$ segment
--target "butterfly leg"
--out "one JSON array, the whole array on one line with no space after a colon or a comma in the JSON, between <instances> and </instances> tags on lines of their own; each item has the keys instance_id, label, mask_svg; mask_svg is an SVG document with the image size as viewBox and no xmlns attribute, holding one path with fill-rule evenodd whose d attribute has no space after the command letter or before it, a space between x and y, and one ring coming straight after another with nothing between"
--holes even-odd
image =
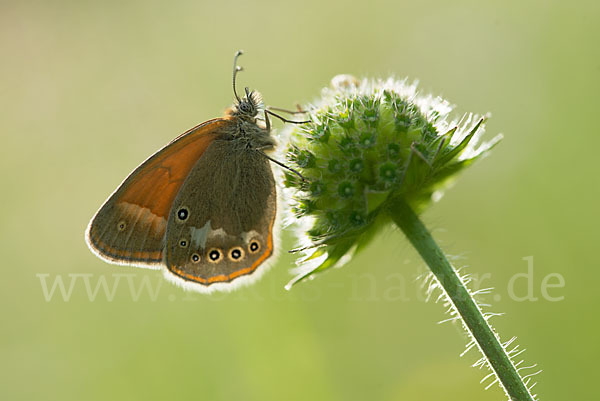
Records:
<instances>
[{"instance_id":1,"label":"butterfly leg","mask_svg":"<svg viewBox=\"0 0 600 401\"><path fill-rule=\"evenodd\" d=\"M299 114L306 114L309 112L304 110L303 110L299 104L296 105L297 110L295 111L290 110L271 106L267 106L267 109L281 112L294 115Z\"/></svg>"},{"instance_id":2,"label":"butterfly leg","mask_svg":"<svg viewBox=\"0 0 600 401\"><path fill-rule=\"evenodd\" d=\"M432 164L426 158L422 153L415 148L415 143L413 142L410 147L411 150L407 159L402 175L400 179L399 186L403 185L406 174L407 171L411 163L414 154L415 155L421 159L431 168L432 168Z\"/></svg>"},{"instance_id":3,"label":"butterfly leg","mask_svg":"<svg viewBox=\"0 0 600 401\"><path fill-rule=\"evenodd\" d=\"M428 161L426 157L419 151L414 147L415 143L414 141L411 145L411 153L414 152L414 154L418 156L420 158L430 167L432 167L432 165L430 161Z\"/></svg>"},{"instance_id":4,"label":"butterfly leg","mask_svg":"<svg viewBox=\"0 0 600 401\"><path fill-rule=\"evenodd\" d=\"M284 122L288 123L299 124L309 123L310 121L311 120L299 121L295 121L286 119L283 117L273 112L268 109L265 109L265 115L269 114L279 119Z\"/></svg>"},{"instance_id":5,"label":"butterfly leg","mask_svg":"<svg viewBox=\"0 0 600 401\"><path fill-rule=\"evenodd\" d=\"M298 176L302 181L306 181L305 177L300 173L296 170L288 166L281 162L277 161L277 160L272 158L262 151L261 149L255 148L256 151L269 160L274 163L290 171Z\"/></svg>"},{"instance_id":6,"label":"butterfly leg","mask_svg":"<svg viewBox=\"0 0 600 401\"><path fill-rule=\"evenodd\" d=\"M268 116L267 110L265 108L264 112L264 116L266 127L267 132L270 132L271 126L270 120Z\"/></svg>"}]
</instances>

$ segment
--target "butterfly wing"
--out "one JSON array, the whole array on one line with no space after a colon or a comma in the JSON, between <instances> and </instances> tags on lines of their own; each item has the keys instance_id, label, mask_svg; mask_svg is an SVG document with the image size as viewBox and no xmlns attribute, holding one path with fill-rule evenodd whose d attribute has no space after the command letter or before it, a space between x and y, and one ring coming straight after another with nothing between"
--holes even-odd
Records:
<instances>
[{"instance_id":1,"label":"butterfly wing","mask_svg":"<svg viewBox=\"0 0 600 401\"><path fill-rule=\"evenodd\" d=\"M103 259L111 263L136 265L144 267L151 267L162 264L168 216L173 202L186 178L198 160L213 141L233 123L227 117L210 120L191 129L181 135L149 158L132 172L108 199L91 220L86 233L86 240L91 250Z\"/></svg>"},{"instance_id":2,"label":"butterfly wing","mask_svg":"<svg viewBox=\"0 0 600 401\"><path fill-rule=\"evenodd\" d=\"M215 139L209 146L189 175L175 199L167 224L166 247L165 259L170 279L199 291L206 291L227 286L235 279L235 284L250 281L258 277L257 268L274 253L273 231L276 214L276 191L272 170L267 159L254 150L243 147L234 140Z\"/></svg>"}]
</instances>

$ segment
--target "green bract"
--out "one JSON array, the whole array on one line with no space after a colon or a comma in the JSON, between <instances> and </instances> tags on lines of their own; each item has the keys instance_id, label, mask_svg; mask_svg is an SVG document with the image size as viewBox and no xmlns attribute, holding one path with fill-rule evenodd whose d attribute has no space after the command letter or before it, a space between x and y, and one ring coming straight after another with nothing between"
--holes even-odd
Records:
<instances>
[{"instance_id":1,"label":"green bract","mask_svg":"<svg viewBox=\"0 0 600 401\"><path fill-rule=\"evenodd\" d=\"M289 164L303 175L304 181L288 170L285 174L285 185L290 193L292 213L299 219L301 247L305 255L296 277L289 285L314 273L342 263L356 250L367 244L378 230L390 221L386 207L400 197L419 213L433 200L437 200L456 174L488 151L500 138L476 148L477 138L483 131L484 119L471 114L465 116L459 121L448 121L451 106L440 97L424 96L417 92L416 85L393 79L359 81L350 76L343 75L333 78L331 88L324 89L320 100L309 108L309 123L291 127L286 157Z\"/></svg>"}]
</instances>

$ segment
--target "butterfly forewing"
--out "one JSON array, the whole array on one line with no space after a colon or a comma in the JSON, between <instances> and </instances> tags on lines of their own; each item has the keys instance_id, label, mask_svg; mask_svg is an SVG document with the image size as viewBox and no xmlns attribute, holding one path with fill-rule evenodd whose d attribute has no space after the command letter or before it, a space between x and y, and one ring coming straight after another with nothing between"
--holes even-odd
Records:
<instances>
[{"instance_id":1,"label":"butterfly forewing","mask_svg":"<svg viewBox=\"0 0 600 401\"><path fill-rule=\"evenodd\" d=\"M221 118L208 121L186 132L153 155L132 172L104 204L91 221L86 234L88 244L93 251L102 258L112 263L131 264L145 266L159 265L163 260L163 255L168 216L173 202L187 176L208 146L219 134L221 130L232 124L230 119Z\"/></svg>"}]
</instances>

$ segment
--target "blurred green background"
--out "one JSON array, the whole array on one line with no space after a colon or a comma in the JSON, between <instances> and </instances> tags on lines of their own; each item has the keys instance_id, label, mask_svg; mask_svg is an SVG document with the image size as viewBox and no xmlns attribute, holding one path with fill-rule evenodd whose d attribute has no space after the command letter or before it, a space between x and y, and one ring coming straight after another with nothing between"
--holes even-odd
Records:
<instances>
[{"instance_id":1,"label":"blurred green background","mask_svg":"<svg viewBox=\"0 0 600 401\"><path fill-rule=\"evenodd\" d=\"M478 357L474 352L458 358L467 341L457 325L436 323L446 318L442 304L426 303L418 276L426 269L400 233L391 229L347 265L285 292L294 258L285 253L257 285L229 294L205 296L184 293L163 280L160 272L108 265L92 255L83 241L83 231L96 209L134 167L185 129L220 114L231 102L231 58L238 48L246 50L240 84L261 90L268 104L286 107L313 99L336 73L351 73L358 76L419 78L421 90L444 96L457 107L457 112L492 112L486 139L501 131L506 137L491 156L467 171L441 202L422 216L446 251L495 292L483 299L493 304L491 310L507 314L492 320L504 340L517 335L527 363L538 363L537 390L541 400L592 399L598 372L598 259L599 187L597 110L600 87L600 7L598 1L476 1L254 2L233 0L228 2L92 1L4 1L0 3L0 108L2 204L0 231L3 273L0 288L3 325L0 334L0 398L8 400L153 400L176 399L246 400L504 400L497 385L486 391L478 382L486 373L469 367ZM545 276L560 273L566 285L546 290L552 301L541 291ZM59 290L46 294L58 279L73 290L64 300ZM92 290L104 279L115 297L100 289L94 298L87 293L86 280ZM526 257L534 257L531 282L514 274L528 272ZM295 246L291 232L283 233L283 251ZM537 301L521 300L531 289Z\"/></svg>"}]
</instances>

